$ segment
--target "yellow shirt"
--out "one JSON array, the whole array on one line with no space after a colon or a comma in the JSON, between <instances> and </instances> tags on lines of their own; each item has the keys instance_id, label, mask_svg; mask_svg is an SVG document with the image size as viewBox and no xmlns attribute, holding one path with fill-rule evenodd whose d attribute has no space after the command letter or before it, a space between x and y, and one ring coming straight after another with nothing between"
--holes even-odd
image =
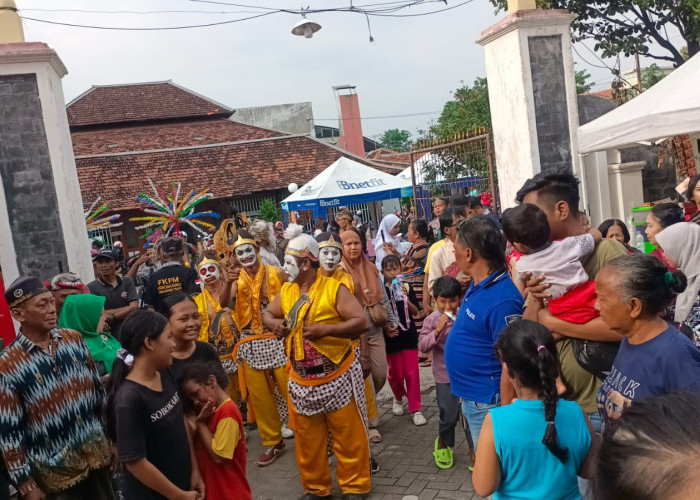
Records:
<instances>
[{"instance_id":1,"label":"yellow shirt","mask_svg":"<svg viewBox=\"0 0 700 500\"><path fill-rule=\"evenodd\" d=\"M317 279L311 287L308 293L311 304L303 306L299 311L296 327L288 337L285 342L286 353L289 358L299 361L304 359L303 342L308 342L317 350L336 364L340 364L344 356L351 347L351 340L343 338L328 336L312 341L303 339L302 334L304 322L308 319L308 324L322 323L327 324L335 324L343 322L336 309L337 294L342 283L336 279L318 275ZM298 284L291 282L283 284L281 291L281 305L283 313L286 317L300 296L300 289Z\"/></svg>"},{"instance_id":2,"label":"yellow shirt","mask_svg":"<svg viewBox=\"0 0 700 500\"><path fill-rule=\"evenodd\" d=\"M339 267L338 267L332 276L332 278L337 280L347 287L350 292L354 295L355 291L355 286L354 281L351 274L348 273Z\"/></svg>"},{"instance_id":3,"label":"yellow shirt","mask_svg":"<svg viewBox=\"0 0 700 500\"><path fill-rule=\"evenodd\" d=\"M424 268L424 270L425 274L429 274L430 264L431 258L433 254L433 252L445 244L447 238L445 238L435 243L430 247L426 260L426 264Z\"/></svg>"},{"instance_id":4,"label":"yellow shirt","mask_svg":"<svg viewBox=\"0 0 700 500\"><path fill-rule=\"evenodd\" d=\"M256 274L253 278L244 269L240 274L237 283L238 287L233 315L234 321L240 332L247 328L257 335L263 333L263 328L261 312L261 295L264 281L267 286L267 297L263 297L270 303L280 291L282 285L279 268L261 263Z\"/></svg>"},{"instance_id":5,"label":"yellow shirt","mask_svg":"<svg viewBox=\"0 0 700 500\"><path fill-rule=\"evenodd\" d=\"M226 361L232 359L232 353L236 340L236 335L232 332L231 327L235 328L230 314L224 314L219 324L219 332L211 332L211 323L217 314L223 309L218 301L214 299L210 292L205 288L203 292L196 296L194 300L202 321L198 341L210 343L216 348L222 361Z\"/></svg>"}]
</instances>

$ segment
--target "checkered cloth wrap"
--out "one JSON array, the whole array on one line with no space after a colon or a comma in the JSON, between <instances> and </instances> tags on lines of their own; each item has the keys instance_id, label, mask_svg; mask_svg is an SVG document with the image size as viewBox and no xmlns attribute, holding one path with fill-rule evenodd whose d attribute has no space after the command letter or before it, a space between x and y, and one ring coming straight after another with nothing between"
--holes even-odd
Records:
<instances>
[{"instance_id":1,"label":"checkered cloth wrap","mask_svg":"<svg viewBox=\"0 0 700 500\"><path fill-rule=\"evenodd\" d=\"M368 427L367 412L367 404L364 389L364 381L358 356L356 357L347 371L342 375L328 383L316 386L307 386L298 384L290 376L289 383L289 392L290 398L296 412L302 415L309 416L321 413L329 413L339 410L349 404L350 398L354 396L358 409L362 416L365 427Z\"/></svg>"},{"instance_id":2,"label":"checkered cloth wrap","mask_svg":"<svg viewBox=\"0 0 700 500\"><path fill-rule=\"evenodd\" d=\"M269 338L246 342L241 344L238 349L238 362L244 361L251 367L258 370L263 370L272 369L286 365L287 359L284 350L284 346L283 342L275 338ZM242 339L251 336L250 332L242 332Z\"/></svg>"}]
</instances>

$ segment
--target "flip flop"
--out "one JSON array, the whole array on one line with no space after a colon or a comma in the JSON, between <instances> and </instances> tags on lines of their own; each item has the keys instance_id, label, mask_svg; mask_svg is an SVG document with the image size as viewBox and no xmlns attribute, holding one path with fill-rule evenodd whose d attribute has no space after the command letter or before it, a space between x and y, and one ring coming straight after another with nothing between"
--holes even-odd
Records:
<instances>
[{"instance_id":1,"label":"flip flop","mask_svg":"<svg viewBox=\"0 0 700 500\"><path fill-rule=\"evenodd\" d=\"M453 467L454 460L452 450L448 447L442 449L438 449L439 437L435 439L434 452L433 454L435 459L436 466L441 469L449 469Z\"/></svg>"},{"instance_id":2,"label":"flip flop","mask_svg":"<svg viewBox=\"0 0 700 500\"><path fill-rule=\"evenodd\" d=\"M371 427L368 431L369 438L369 442L374 444L381 443L383 439L377 428Z\"/></svg>"}]
</instances>

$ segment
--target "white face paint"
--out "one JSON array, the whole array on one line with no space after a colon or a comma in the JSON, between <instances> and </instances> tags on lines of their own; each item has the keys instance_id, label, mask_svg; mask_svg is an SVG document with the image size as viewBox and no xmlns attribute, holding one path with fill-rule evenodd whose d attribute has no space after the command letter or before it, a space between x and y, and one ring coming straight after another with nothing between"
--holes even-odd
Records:
<instances>
[{"instance_id":1,"label":"white face paint","mask_svg":"<svg viewBox=\"0 0 700 500\"><path fill-rule=\"evenodd\" d=\"M256 264L257 258L255 247L251 244L245 244L238 246L235 250L235 254L237 258L243 267L250 267Z\"/></svg>"},{"instance_id":2,"label":"white face paint","mask_svg":"<svg viewBox=\"0 0 700 500\"><path fill-rule=\"evenodd\" d=\"M320 249L319 256L319 262L322 268L326 271L331 273L335 271L339 264L342 256L341 252L338 248L332 247L325 247Z\"/></svg>"},{"instance_id":3,"label":"white face paint","mask_svg":"<svg viewBox=\"0 0 700 500\"><path fill-rule=\"evenodd\" d=\"M300 271L296 259L292 256L285 253L284 262L284 269L289 277L287 281L292 282L298 277Z\"/></svg>"},{"instance_id":4,"label":"white face paint","mask_svg":"<svg viewBox=\"0 0 700 500\"><path fill-rule=\"evenodd\" d=\"M217 265L211 263L206 264L201 266L199 268L200 281L201 279L204 284L212 284L220 279L220 271Z\"/></svg>"}]
</instances>

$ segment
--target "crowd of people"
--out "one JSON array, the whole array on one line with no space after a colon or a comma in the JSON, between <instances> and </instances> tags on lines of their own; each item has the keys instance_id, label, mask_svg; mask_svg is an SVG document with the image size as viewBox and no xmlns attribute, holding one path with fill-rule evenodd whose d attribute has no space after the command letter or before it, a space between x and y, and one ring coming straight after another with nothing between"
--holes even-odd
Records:
<instances>
[{"instance_id":1,"label":"crowd of people","mask_svg":"<svg viewBox=\"0 0 700 500\"><path fill-rule=\"evenodd\" d=\"M246 431L257 428L264 452L253 461L259 467L272 466L287 449L286 440L294 438L296 459L305 500L332 498L330 456L335 455L337 481L344 500L362 498L372 491L372 474L381 467L381 454L372 453L372 444L383 441L375 396L387 383L393 395L392 414L398 417L408 411L413 426L426 426L420 383L419 355L431 366L439 412L432 458L439 469L455 468L456 430L461 421L469 453L464 475L479 495L497 498L563 499L692 498L698 478L691 459L697 437L692 426L700 405L700 221L696 213L688 222L677 203L657 203L646 218L646 237L657 249L649 256L632 247L626 223L611 218L594 230L579 209L578 180L568 172L552 171L530 178L517 193L517 206L498 216L477 197L460 195L435 199L431 221L386 214L374 236L345 208L330 223L317 219L310 235L294 224L223 225L213 250L191 262L192 248L178 236L161 239L126 271L119 248L93 251L95 280L86 284L72 272L45 279L24 275L7 287L5 296L20 332L0 355L0 450L3 454L0 498L7 498L10 484L22 499L248 499ZM687 198L700 208L699 175L689 181Z\"/></svg>"}]
</instances>

